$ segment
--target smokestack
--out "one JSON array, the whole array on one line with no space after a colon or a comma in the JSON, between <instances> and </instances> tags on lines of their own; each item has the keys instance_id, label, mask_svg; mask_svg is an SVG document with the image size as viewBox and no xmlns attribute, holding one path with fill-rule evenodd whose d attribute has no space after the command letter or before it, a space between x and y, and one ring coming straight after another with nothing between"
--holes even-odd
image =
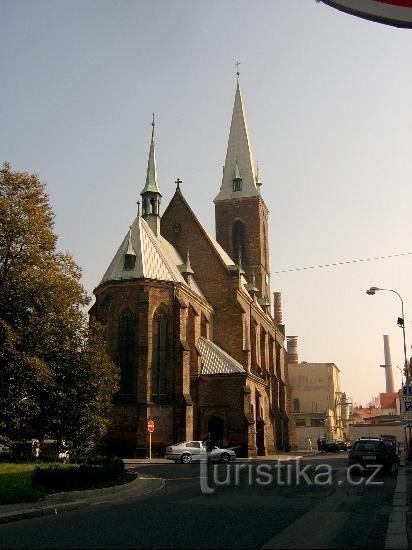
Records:
<instances>
[{"instance_id":1,"label":"smokestack","mask_svg":"<svg viewBox=\"0 0 412 550\"><path fill-rule=\"evenodd\" d=\"M385 367L386 390L387 393L394 392L394 384L392 367L390 350L389 335L383 335L384 343L384 350L385 364L381 366Z\"/></svg>"},{"instance_id":2,"label":"smokestack","mask_svg":"<svg viewBox=\"0 0 412 550\"><path fill-rule=\"evenodd\" d=\"M299 362L298 357L297 340L298 336L287 336L287 346L288 364L298 364Z\"/></svg>"},{"instance_id":3,"label":"smokestack","mask_svg":"<svg viewBox=\"0 0 412 550\"><path fill-rule=\"evenodd\" d=\"M276 324L282 324L282 310L281 297L281 293L279 292L275 292L273 293L274 305L274 320Z\"/></svg>"}]
</instances>

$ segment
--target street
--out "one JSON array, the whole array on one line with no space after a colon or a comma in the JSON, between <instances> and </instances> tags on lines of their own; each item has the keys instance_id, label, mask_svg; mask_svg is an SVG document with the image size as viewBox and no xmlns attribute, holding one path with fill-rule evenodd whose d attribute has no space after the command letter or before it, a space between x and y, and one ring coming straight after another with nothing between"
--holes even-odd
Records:
<instances>
[{"instance_id":1,"label":"street","mask_svg":"<svg viewBox=\"0 0 412 550\"><path fill-rule=\"evenodd\" d=\"M309 456L299 461L284 462L279 470L276 462L238 462L227 465L210 466L206 475L203 467L193 464L144 464L132 467L142 476L159 476L165 479L165 488L153 494L140 497L114 498L70 512L0 525L0 548L223 548L384 548L388 522L396 480L396 476L353 475L353 480L347 478L346 455L328 455ZM214 493L202 494L206 487Z\"/></svg>"}]
</instances>

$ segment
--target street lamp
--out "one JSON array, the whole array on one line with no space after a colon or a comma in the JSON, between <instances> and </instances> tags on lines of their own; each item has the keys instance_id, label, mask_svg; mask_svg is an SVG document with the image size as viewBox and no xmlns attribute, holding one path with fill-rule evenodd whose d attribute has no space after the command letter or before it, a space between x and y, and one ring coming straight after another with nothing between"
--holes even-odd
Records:
<instances>
[{"instance_id":1,"label":"street lamp","mask_svg":"<svg viewBox=\"0 0 412 550\"><path fill-rule=\"evenodd\" d=\"M406 385L408 386L410 385L410 381L407 356L406 351L405 323L404 320L404 306L403 299L397 291L390 289L386 289L375 287L371 287L365 292L369 295L374 295L378 291L386 291L394 293L398 296L401 302L401 307L402 317L398 317L397 324L402 328L403 334L404 359L404 372L406 380Z\"/></svg>"},{"instance_id":2,"label":"street lamp","mask_svg":"<svg viewBox=\"0 0 412 550\"><path fill-rule=\"evenodd\" d=\"M405 377L406 387L410 387L411 383L407 357L406 350L405 324L404 309L404 304L403 300L401 296L396 290L390 289L386 289L372 286L365 292L369 295L375 295L376 292L381 291L386 291L391 292L397 295L401 302L401 308L402 316L397 318L397 324L402 328L403 334L404 361L404 373ZM406 454L409 460L412 460L412 445L411 430L409 427L409 440L404 442L407 444ZM406 427L405 429L405 436L406 434Z\"/></svg>"}]
</instances>

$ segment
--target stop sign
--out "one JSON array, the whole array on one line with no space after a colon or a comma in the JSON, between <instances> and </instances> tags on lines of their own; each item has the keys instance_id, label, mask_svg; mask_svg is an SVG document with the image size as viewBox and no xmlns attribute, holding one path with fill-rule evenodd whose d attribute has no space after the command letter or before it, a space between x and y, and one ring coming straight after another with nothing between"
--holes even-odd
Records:
<instances>
[{"instance_id":1,"label":"stop sign","mask_svg":"<svg viewBox=\"0 0 412 550\"><path fill-rule=\"evenodd\" d=\"M155 426L155 424L153 420L148 420L147 424L147 428L148 432L154 432Z\"/></svg>"}]
</instances>

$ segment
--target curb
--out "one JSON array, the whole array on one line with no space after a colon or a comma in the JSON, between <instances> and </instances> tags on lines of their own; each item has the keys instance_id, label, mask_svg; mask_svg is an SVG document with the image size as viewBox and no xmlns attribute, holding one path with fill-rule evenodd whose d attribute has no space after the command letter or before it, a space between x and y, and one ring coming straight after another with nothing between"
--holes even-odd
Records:
<instances>
[{"instance_id":1,"label":"curb","mask_svg":"<svg viewBox=\"0 0 412 550\"><path fill-rule=\"evenodd\" d=\"M83 507L92 505L99 502L100 498L110 495L124 495L132 491L135 497L156 492L164 487L165 483L162 478L150 477L138 477L138 478L126 484L99 489L95 489L84 491L75 491L48 495L42 503L34 504L21 504L26 509L12 510L8 512L2 512L0 507L0 524L47 515L56 514L73 510Z\"/></svg>"}]
</instances>

